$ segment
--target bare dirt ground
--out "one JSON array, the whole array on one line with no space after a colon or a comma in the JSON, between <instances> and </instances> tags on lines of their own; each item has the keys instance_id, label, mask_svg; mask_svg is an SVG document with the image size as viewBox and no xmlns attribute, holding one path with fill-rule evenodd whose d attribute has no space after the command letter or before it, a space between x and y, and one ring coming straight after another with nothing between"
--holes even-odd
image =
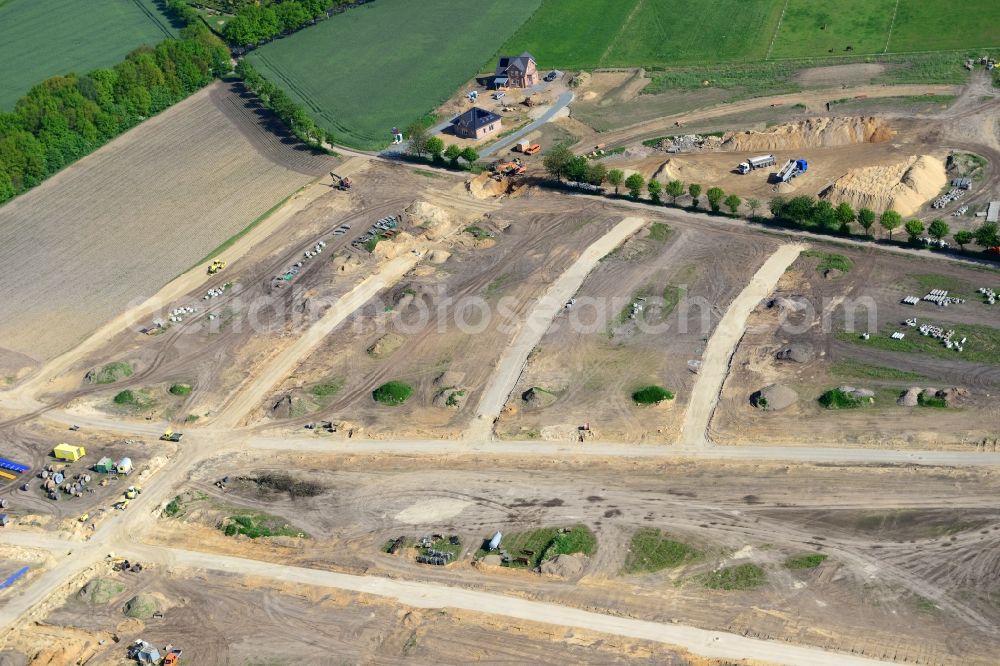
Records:
<instances>
[{"instance_id":1,"label":"bare dirt ground","mask_svg":"<svg viewBox=\"0 0 1000 666\"><path fill-rule=\"evenodd\" d=\"M215 84L138 127L4 207L0 213L0 262L5 292L0 309L0 336L4 348L42 360L66 349L104 321L133 303L145 299L178 273L178 266L188 267L335 162L329 158L314 156L270 133L272 120L226 83Z\"/></svg>"},{"instance_id":2,"label":"bare dirt ground","mask_svg":"<svg viewBox=\"0 0 1000 666\"><path fill-rule=\"evenodd\" d=\"M903 323L912 316L920 324L984 326L996 333L997 314L975 291L981 286L998 282L995 272L963 268L929 260L922 264L872 251L850 251L816 246L815 250L840 253L854 261L851 272L825 274L818 269L820 258L801 256L780 281L774 297L790 301L769 308L765 303L755 311L733 363L711 431L714 442L732 444L755 442L802 444L805 440L880 447L932 448L953 447L969 449L995 446L1000 418L995 398L1000 388L1000 365L966 360L958 353L944 359L924 353L884 350L857 339L863 331L883 337L900 330L908 337L920 337L918 330ZM958 387L969 391L947 409L897 406L896 399L910 386L945 388ZM816 403L823 391L845 385L874 391L876 404L862 409L828 410ZM750 404L751 393L773 383L789 387L799 395L797 404L779 411L761 411ZM924 301L913 307L900 302L905 295L922 296L932 288L944 288L967 301L944 309ZM801 348L806 356L798 361L776 359L777 353L790 348ZM809 423L809 434L805 436L800 424Z\"/></svg>"},{"instance_id":3,"label":"bare dirt ground","mask_svg":"<svg viewBox=\"0 0 1000 666\"><path fill-rule=\"evenodd\" d=\"M656 229L656 235L639 235L602 261L576 294L577 304L565 310L529 357L529 362L497 424L497 434L507 438L534 438L576 441L579 427L588 422L596 439L624 441L671 441L677 437L695 378L687 362L700 360L706 342L730 302L774 247L770 239L752 239L675 225L669 216L653 218L670 230ZM674 391L676 398L657 407L640 407L631 402L631 392L647 384L658 384ZM640 297L643 310L636 319L630 319L631 305Z\"/></svg>"},{"instance_id":4,"label":"bare dirt ground","mask_svg":"<svg viewBox=\"0 0 1000 666\"><path fill-rule=\"evenodd\" d=\"M6 650L0 651L0 663L7 665L76 663L77 659L90 654L88 663L125 663L126 646L140 637L163 649L168 643L180 648L187 663L222 664L269 664L324 663L334 652L341 663L391 664L417 657L447 663L493 662L534 663L571 658L575 663L714 664L714 660L691 661L685 653L666 650L660 645L526 622L514 622L466 611L431 611L392 604L374 597L341 591L181 569L147 568L138 573L113 572L106 566L90 581L102 581L111 598L74 594L44 617L42 623L24 628L8 639ZM128 600L140 594L154 598L163 616L143 619L127 617L121 609ZM280 640L260 640L263 635L280 636Z\"/></svg>"},{"instance_id":5,"label":"bare dirt ground","mask_svg":"<svg viewBox=\"0 0 1000 666\"><path fill-rule=\"evenodd\" d=\"M322 569L445 583L653 620L667 619L754 636L787 639L810 645L833 646L871 657L939 663L987 663L998 642L995 632L997 590L982 581L995 562L998 516L992 502L997 483L994 473L935 469L687 463L659 464L634 461L518 461L510 457L453 457L435 462L424 458L282 454L210 461L197 472L181 498L181 512L175 518L162 518L148 537L156 543ZM522 571L474 567L471 559L483 540L498 529L507 534L530 528L582 523L595 531L599 545L581 574L565 580ZM642 527L660 528L704 555L677 568L642 574L623 573L631 533ZM380 552L387 541L401 535L416 537L434 532L459 535L465 547L457 562L442 569L414 563L412 549L393 556ZM215 526L221 518L241 512L264 512L308 532L309 539L225 537ZM701 586L698 576L717 567L750 563L763 567L768 581L760 588L747 591L710 591ZM253 481L268 471L313 484L316 495L293 497ZM782 565L787 557L815 551L829 556L817 569L793 570ZM212 484L225 474L231 479L223 492Z\"/></svg>"},{"instance_id":6,"label":"bare dirt ground","mask_svg":"<svg viewBox=\"0 0 1000 666\"><path fill-rule=\"evenodd\" d=\"M456 221L456 229L477 228L490 235L477 240L471 232L461 231L449 240L439 255L434 255L365 310L365 315L336 330L316 353L309 357L266 406L274 405L283 395L309 398L307 389L325 381L335 383L340 389L305 412L292 413L294 425L330 418L371 437L414 436L457 437L467 427L498 360L536 300L578 257L582 251L621 220L621 214L608 212L602 202L588 202L567 212L559 197L536 191L527 197L512 200L499 212L484 212ZM372 399L371 390L390 380L405 381L414 387L414 395L403 406L381 406ZM448 404L446 390L462 392Z\"/></svg>"}]
</instances>

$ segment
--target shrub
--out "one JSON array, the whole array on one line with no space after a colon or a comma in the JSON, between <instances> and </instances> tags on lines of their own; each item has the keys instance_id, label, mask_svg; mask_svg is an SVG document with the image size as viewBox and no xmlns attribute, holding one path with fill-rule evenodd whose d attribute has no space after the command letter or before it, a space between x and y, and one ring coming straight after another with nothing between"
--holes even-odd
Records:
<instances>
[{"instance_id":1,"label":"shrub","mask_svg":"<svg viewBox=\"0 0 1000 666\"><path fill-rule=\"evenodd\" d=\"M809 569L817 567L825 560L827 559L827 555L823 554L807 554L786 559L784 566L789 569Z\"/></svg>"},{"instance_id":2,"label":"shrub","mask_svg":"<svg viewBox=\"0 0 1000 666\"><path fill-rule=\"evenodd\" d=\"M650 385L637 390L631 395L634 402L645 405L656 404L665 400L670 400L674 398L674 394L670 391L662 387L655 385Z\"/></svg>"},{"instance_id":3,"label":"shrub","mask_svg":"<svg viewBox=\"0 0 1000 666\"><path fill-rule=\"evenodd\" d=\"M766 573L757 565L748 563L703 574L700 578L703 585L709 589L730 590L750 590L762 586L766 581Z\"/></svg>"},{"instance_id":4,"label":"shrub","mask_svg":"<svg viewBox=\"0 0 1000 666\"><path fill-rule=\"evenodd\" d=\"M133 391L127 389L116 394L113 400L115 404L122 405L134 405L137 401L136 397Z\"/></svg>"},{"instance_id":5,"label":"shrub","mask_svg":"<svg viewBox=\"0 0 1000 666\"><path fill-rule=\"evenodd\" d=\"M410 385L397 381L390 381L378 387L372 392L372 396L375 401L385 405L394 406L401 405L412 395L413 389Z\"/></svg>"},{"instance_id":6,"label":"shrub","mask_svg":"<svg viewBox=\"0 0 1000 666\"><path fill-rule=\"evenodd\" d=\"M179 396L185 396L189 395L192 391L191 385L183 384L173 384L168 390L172 395Z\"/></svg>"},{"instance_id":7,"label":"shrub","mask_svg":"<svg viewBox=\"0 0 1000 666\"><path fill-rule=\"evenodd\" d=\"M832 389L827 391L819 397L818 402L827 409L849 409L861 407L864 403L861 399L849 395L839 389Z\"/></svg>"}]
</instances>

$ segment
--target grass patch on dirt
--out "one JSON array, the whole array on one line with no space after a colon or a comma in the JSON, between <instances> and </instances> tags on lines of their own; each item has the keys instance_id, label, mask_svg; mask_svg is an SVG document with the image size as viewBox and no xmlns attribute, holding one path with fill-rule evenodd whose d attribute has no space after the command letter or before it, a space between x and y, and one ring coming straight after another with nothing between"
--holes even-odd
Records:
<instances>
[{"instance_id":1,"label":"grass patch on dirt","mask_svg":"<svg viewBox=\"0 0 1000 666\"><path fill-rule=\"evenodd\" d=\"M974 295L976 290L969 282L956 278L934 273L915 273L905 277L919 293L913 295L921 297L933 289L943 289L948 291L950 296L968 299Z\"/></svg>"},{"instance_id":2,"label":"grass patch on dirt","mask_svg":"<svg viewBox=\"0 0 1000 666\"><path fill-rule=\"evenodd\" d=\"M649 226L648 238L653 241L662 242L666 241L669 237L670 229L669 225L661 222L655 222Z\"/></svg>"},{"instance_id":3,"label":"grass patch on dirt","mask_svg":"<svg viewBox=\"0 0 1000 666\"><path fill-rule=\"evenodd\" d=\"M307 390L311 395L317 398L330 398L337 394L342 387L342 382L335 380L330 380L312 386Z\"/></svg>"},{"instance_id":4,"label":"grass patch on dirt","mask_svg":"<svg viewBox=\"0 0 1000 666\"><path fill-rule=\"evenodd\" d=\"M177 383L179 384L174 384L169 387L168 392L173 395L178 396L185 396L189 395L192 391L192 385Z\"/></svg>"},{"instance_id":5,"label":"grass patch on dirt","mask_svg":"<svg viewBox=\"0 0 1000 666\"><path fill-rule=\"evenodd\" d=\"M115 597L120 594L125 590L126 586L121 582L106 578L95 578L90 581L79 590L77 598L84 603L92 605L106 605Z\"/></svg>"},{"instance_id":6,"label":"grass patch on dirt","mask_svg":"<svg viewBox=\"0 0 1000 666\"><path fill-rule=\"evenodd\" d=\"M801 256L820 259L815 269L819 272L824 273L829 270L836 270L842 273L849 273L853 267L853 262L850 258L843 255L813 250L802 251Z\"/></svg>"},{"instance_id":7,"label":"grass patch on dirt","mask_svg":"<svg viewBox=\"0 0 1000 666\"><path fill-rule=\"evenodd\" d=\"M831 374L845 377L884 380L922 380L926 378L919 373L869 364L853 359L842 359L833 363L830 369Z\"/></svg>"},{"instance_id":8,"label":"grass patch on dirt","mask_svg":"<svg viewBox=\"0 0 1000 666\"><path fill-rule=\"evenodd\" d=\"M394 406L403 404L412 394L413 390L412 386L402 382L396 381L390 381L378 387L372 392L372 396L375 401L385 405Z\"/></svg>"},{"instance_id":9,"label":"grass patch on dirt","mask_svg":"<svg viewBox=\"0 0 1000 666\"><path fill-rule=\"evenodd\" d=\"M947 409L948 405L945 399L932 396L928 396L921 392L917 397L918 402L918 406L923 407L941 409Z\"/></svg>"},{"instance_id":10,"label":"grass patch on dirt","mask_svg":"<svg viewBox=\"0 0 1000 666\"><path fill-rule=\"evenodd\" d=\"M952 339L956 341L967 338L963 352L946 348L941 341L930 336L923 336L915 329L904 327L905 339L895 340L889 336L898 327L887 328L883 334L873 333L869 340L862 340L857 332L838 331L834 336L838 340L862 346L867 346L886 351L915 354L920 353L939 358L992 365L1000 365L1000 330L979 324L938 324L955 332Z\"/></svg>"},{"instance_id":11,"label":"grass patch on dirt","mask_svg":"<svg viewBox=\"0 0 1000 666\"><path fill-rule=\"evenodd\" d=\"M113 403L118 407L131 411L137 411L150 408L156 404L155 400L144 390L135 390L125 389L116 394L113 399Z\"/></svg>"},{"instance_id":12,"label":"grass patch on dirt","mask_svg":"<svg viewBox=\"0 0 1000 666\"><path fill-rule=\"evenodd\" d=\"M441 552L448 552L452 554L452 561L456 561L461 555L463 547L462 543L452 544L446 536L442 538L433 540L429 549L421 549L421 554L426 554L430 550L435 550Z\"/></svg>"},{"instance_id":13,"label":"grass patch on dirt","mask_svg":"<svg viewBox=\"0 0 1000 666\"><path fill-rule=\"evenodd\" d=\"M464 232L469 234L478 240L482 240L486 239L493 238L493 234L490 232L478 226L469 226L464 229Z\"/></svg>"},{"instance_id":14,"label":"grass patch on dirt","mask_svg":"<svg viewBox=\"0 0 1000 666\"><path fill-rule=\"evenodd\" d=\"M794 570L817 568L822 562L826 560L828 556L824 554L813 553L815 554L808 554L791 557L785 560L784 565L786 568Z\"/></svg>"},{"instance_id":15,"label":"grass patch on dirt","mask_svg":"<svg viewBox=\"0 0 1000 666\"><path fill-rule=\"evenodd\" d=\"M662 315L665 317L671 314L675 308L681 301L687 293L686 287L672 284L665 285L662 296L663 302Z\"/></svg>"},{"instance_id":16,"label":"grass patch on dirt","mask_svg":"<svg viewBox=\"0 0 1000 666\"><path fill-rule=\"evenodd\" d=\"M828 409L855 409L864 406L865 402L863 399L857 398L847 394L838 388L829 390L823 393L818 399L819 404Z\"/></svg>"},{"instance_id":17,"label":"grass patch on dirt","mask_svg":"<svg viewBox=\"0 0 1000 666\"><path fill-rule=\"evenodd\" d=\"M86 382L90 384L110 384L133 375L134 371L133 367L127 362L121 361L109 363L97 370L93 370L87 373L85 377Z\"/></svg>"},{"instance_id":18,"label":"grass patch on dirt","mask_svg":"<svg viewBox=\"0 0 1000 666\"><path fill-rule=\"evenodd\" d=\"M634 533L630 543L628 555L623 569L624 573L632 573L653 572L668 568L673 568L700 558L701 553L684 543L670 539L660 530L653 528L641 528Z\"/></svg>"},{"instance_id":19,"label":"grass patch on dirt","mask_svg":"<svg viewBox=\"0 0 1000 666\"><path fill-rule=\"evenodd\" d=\"M517 532L504 535L500 547L507 551L512 558L524 557L528 560L527 564L517 562L513 559L504 565L514 568L533 568L538 566L544 561L561 554L583 554L590 557L595 551L597 546L596 537L590 529L584 525L574 525L567 528L547 527L521 532ZM489 554L483 547L477 554L477 558Z\"/></svg>"},{"instance_id":20,"label":"grass patch on dirt","mask_svg":"<svg viewBox=\"0 0 1000 666\"><path fill-rule=\"evenodd\" d=\"M633 392L631 397L634 402L641 405L654 405L666 400L670 400L674 399L674 393L663 387L656 385L650 385L641 388Z\"/></svg>"},{"instance_id":21,"label":"grass patch on dirt","mask_svg":"<svg viewBox=\"0 0 1000 666\"><path fill-rule=\"evenodd\" d=\"M175 496L166 506L164 509L164 514L168 517L175 517L182 511L182 500L180 496Z\"/></svg>"},{"instance_id":22,"label":"grass patch on dirt","mask_svg":"<svg viewBox=\"0 0 1000 666\"><path fill-rule=\"evenodd\" d=\"M766 581L766 573L762 568L754 564L749 563L708 572L697 577L699 581L705 588L730 591L735 590L751 590L761 587Z\"/></svg>"},{"instance_id":23,"label":"grass patch on dirt","mask_svg":"<svg viewBox=\"0 0 1000 666\"><path fill-rule=\"evenodd\" d=\"M305 538L309 536L301 531L293 528L278 517L263 513L241 513L229 517L220 522L218 527L227 536L243 535L253 539L264 537L284 536Z\"/></svg>"}]
</instances>

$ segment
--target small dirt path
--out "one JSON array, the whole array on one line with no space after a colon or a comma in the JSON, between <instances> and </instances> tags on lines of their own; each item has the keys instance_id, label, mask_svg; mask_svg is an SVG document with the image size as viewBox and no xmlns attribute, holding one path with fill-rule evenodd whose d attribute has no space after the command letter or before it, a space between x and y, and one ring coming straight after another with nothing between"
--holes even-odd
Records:
<instances>
[{"instance_id":1,"label":"small dirt path","mask_svg":"<svg viewBox=\"0 0 1000 666\"><path fill-rule=\"evenodd\" d=\"M489 439L496 419L514 388L527 362L528 355L537 346L557 315L563 308L565 304L579 289L585 279L601 259L640 229L646 222L644 218L631 216L623 219L607 233L584 250L580 256L551 286L535 306L502 356L478 406L475 419L465 435L466 439Z\"/></svg>"},{"instance_id":2,"label":"small dirt path","mask_svg":"<svg viewBox=\"0 0 1000 666\"><path fill-rule=\"evenodd\" d=\"M679 441L682 446L698 448L709 445L706 432L714 411L734 353L745 332L748 318L753 309L771 292L784 272L800 254L805 246L798 244L788 244L780 247L762 266L735 300L731 303L707 344L698 378L692 391Z\"/></svg>"}]
</instances>

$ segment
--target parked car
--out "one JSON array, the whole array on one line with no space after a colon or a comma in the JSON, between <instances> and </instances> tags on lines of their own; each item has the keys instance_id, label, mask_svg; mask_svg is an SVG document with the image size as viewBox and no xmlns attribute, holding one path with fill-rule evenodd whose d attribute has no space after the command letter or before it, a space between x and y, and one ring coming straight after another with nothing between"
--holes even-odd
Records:
<instances>
[{"instance_id":1,"label":"parked car","mask_svg":"<svg viewBox=\"0 0 1000 666\"><path fill-rule=\"evenodd\" d=\"M544 77L544 81L549 82L554 81L558 76L558 72L554 70L550 72Z\"/></svg>"}]
</instances>

